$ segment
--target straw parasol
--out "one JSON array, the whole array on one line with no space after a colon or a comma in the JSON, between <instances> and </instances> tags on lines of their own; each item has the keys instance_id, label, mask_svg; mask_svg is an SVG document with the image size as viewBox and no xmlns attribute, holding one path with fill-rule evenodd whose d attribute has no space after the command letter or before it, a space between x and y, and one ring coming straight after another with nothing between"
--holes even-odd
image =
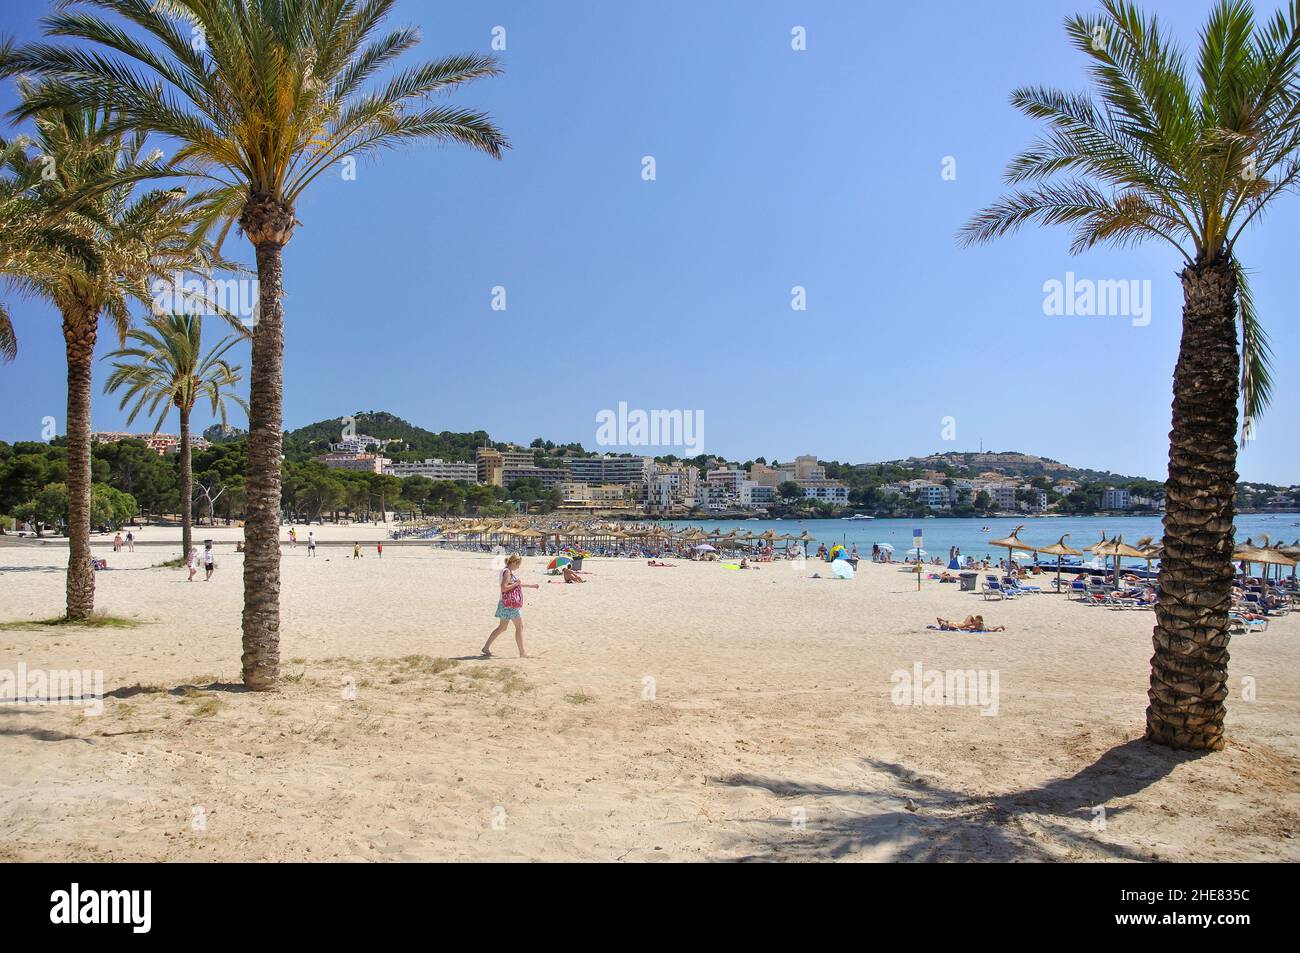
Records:
<instances>
[{"instance_id":1,"label":"straw parasol","mask_svg":"<svg viewBox=\"0 0 1300 953\"><path fill-rule=\"evenodd\" d=\"M1122 535L1118 535L1108 542L1096 544L1093 548L1093 552L1104 557L1112 555L1115 559L1114 584L1118 587L1122 557L1145 559L1145 552L1134 547L1124 543Z\"/></svg>"},{"instance_id":2,"label":"straw parasol","mask_svg":"<svg viewBox=\"0 0 1300 953\"><path fill-rule=\"evenodd\" d=\"M1254 546L1248 537L1246 543L1235 548L1232 558L1236 561L1244 561L1248 563L1259 563L1268 566L1272 565L1293 567L1297 565L1297 559L1283 551L1280 546L1270 548L1267 544L1267 536L1263 536L1264 546ZM1266 567L1265 576L1269 572Z\"/></svg>"},{"instance_id":3,"label":"straw parasol","mask_svg":"<svg viewBox=\"0 0 1300 953\"><path fill-rule=\"evenodd\" d=\"M1083 556L1082 552L1068 545L1063 541L1071 535L1067 533L1062 535L1057 542L1049 546L1038 549L1037 553L1057 556L1057 592L1060 593L1061 558L1065 556Z\"/></svg>"},{"instance_id":4,"label":"straw parasol","mask_svg":"<svg viewBox=\"0 0 1300 953\"><path fill-rule=\"evenodd\" d=\"M1035 552L1036 548L1020 539L1018 535L1020 531L1024 528L1024 524L1020 524L1008 537L1001 539L991 541L987 544L991 547L1003 547L1008 548L1008 563L1012 562L1012 552L1017 549L1022 549L1029 552Z\"/></svg>"}]
</instances>

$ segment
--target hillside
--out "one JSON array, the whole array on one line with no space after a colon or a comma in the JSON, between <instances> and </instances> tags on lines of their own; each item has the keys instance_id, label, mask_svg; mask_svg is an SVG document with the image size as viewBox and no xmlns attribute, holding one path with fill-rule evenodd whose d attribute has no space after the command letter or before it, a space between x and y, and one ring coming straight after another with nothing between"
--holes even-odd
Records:
<instances>
[{"instance_id":1,"label":"hillside","mask_svg":"<svg viewBox=\"0 0 1300 953\"><path fill-rule=\"evenodd\" d=\"M489 436L485 431L462 433L446 431L436 433L417 426L391 413L370 411L353 414L355 434L372 436L386 443L384 453L395 460L418 460L434 457L449 461L473 461L476 448L491 444ZM317 422L284 433L284 453L288 459L297 461L327 451L330 443L339 441L344 427L344 419L340 417Z\"/></svg>"},{"instance_id":2,"label":"hillside","mask_svg":"<svg viewBox=\"0 0 1300 953\"><path fill-rule=\"evenodd\" d=\"M1046 477L1054 481L1068 479L1083 483L1107 483L1117 485L1151 482L1150 478L1076 467L1055 460L1017 451L996 452L942 452L923 457L910 457L903 460L888 461L887 465L916 469L943 470L953 475L972 476L987 472L996 472L1026 480L1036 477Z\"/></svg>"}]
</instances>

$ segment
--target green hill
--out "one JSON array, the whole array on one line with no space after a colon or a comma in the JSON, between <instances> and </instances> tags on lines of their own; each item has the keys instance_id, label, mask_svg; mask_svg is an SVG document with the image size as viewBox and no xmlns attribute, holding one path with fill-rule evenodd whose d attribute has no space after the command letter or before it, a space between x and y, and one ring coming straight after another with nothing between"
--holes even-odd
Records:
<instances>
[{"instance_id":1,"label":"green hill","mask_svg":"<svg viewBox=\"0 0 1300 953\"><path fill-rule=\"evenodd\" d=\"M445 431L437 433L424 429L390 413L373 411L355 413L350 421L356 434L374 437L382 442L385 455L396 460L419 460L434 457L449 461L472 461L477 447L493 445L487 432L479 431L464 433ZM300 461L328 451L330 444L340 440L345 421L340 417L317 422L286 432L284 436L283 451L288 460Z\"/></svg>"}]
</instances>

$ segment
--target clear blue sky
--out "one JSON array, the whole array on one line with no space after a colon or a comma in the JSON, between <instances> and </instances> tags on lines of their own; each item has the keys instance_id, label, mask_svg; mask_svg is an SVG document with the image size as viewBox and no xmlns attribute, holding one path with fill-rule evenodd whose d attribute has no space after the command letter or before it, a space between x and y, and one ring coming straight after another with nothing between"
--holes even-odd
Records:
<instances>
[{"instance_id":1,"label":"clear blue sky","mask_svg":"<svg viewBox=\"0 0 1300 953\"><path fill-rule=\"evenodd\" d=\"M286 252L286 428L359 410L387 409L431 430L487 430L497 439L595 442L597 411L619 405L704 411L706 451L740 459L812 454L855 462L977 447L1033 451L1078 465L1164 478L1181 298L1175 253L1155 246L1070 257L1065 230L1031 230L983 249L961 250L952 237L966 217L998 195L1003 165L1036 131L1007 104L1010 90L1025 83L1082 88L1083 60L1064 39L1063 17L1094 8L1087 0L916 3L884 8L859 2L494 2L403 0L393 21L422 27L425 55L488 50L494 25L506 27L505 75L461 89L453 99L491 111L514 145L500 163L458 147L416 147L361 164L356 181L322 177L297 210L302 223ZM1243 479L1296 482L1300 275L1294 266L1300 197L1290 196L1239 246L1277 354L1275 403L1239 462ZM37 439L43 415L63 416L63 350L56 315L44 304L14 303L21 350L17 363L0 368L0 440ZM1152 321L1142 328L1121 317L1045 317L1042 284L1069 271L1083 278L1151 280ZM1190 45L1209 0L1147 1ZM0 31L31 40L44 4L29 0L0 7ZM97 396L95 427L120 428L115 398ZM807 52L791 51L791 27L807 28ZM507 312L489 309L495 285L507 288ZM641 180L643 155L656 157L658 181ZM807 288L807 311L789 307L794 285ZM956 418L956 441L940 439L945 416ZM940 177L945 155L956 158L956 181ZM1086 401L1088 414L1060 402Z\"/></svg>"}]
</instances>

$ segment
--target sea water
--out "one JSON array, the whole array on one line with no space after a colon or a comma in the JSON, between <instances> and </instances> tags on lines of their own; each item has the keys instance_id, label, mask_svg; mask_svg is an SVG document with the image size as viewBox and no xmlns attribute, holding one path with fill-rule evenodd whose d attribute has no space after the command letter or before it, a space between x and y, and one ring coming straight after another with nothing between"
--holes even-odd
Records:
<instances>
[{"instance_id":1,"label":"sea water","mask_svg":"<svg viewBox=\"0 0 1300 953\"><path fill-rule=\"evenodd\" d=\"M818 543L857 545L861 556L869 556L874 542L894 546L894 560L902 560L912 545L913 532L920 529L927 558L940 557L946 564L950 547L960 548L963 557L990 558L993 563L1007 556L1007 549L991 547L988 542L1008 536L1021 522L1025 525L1018 536L1031 546L1046 546L1056 542L1063 534L1070 534L1065 543L1081 551L1099 541L1103 532L1109 540L1120 534L1130 546L1149 535L1158 544L1163 534L1161 516L1065 516L1012 518L1000 517L849 520L844 519L676 521L673 526L697 526L709 532L716 528L726 533L734 529L758 534L771 530L778 534L800 535L806 530L814 541L809 547L812 552ZM1238 514L1235 519L1237 541L1242 542L1249 538L1258 545L1266 533L1270 544L1300 538L1300 513L1268 513L1264 514ZM1144 560L1128 560L1126 564L1145 566Z\"/></svg>"}]
</instances>

